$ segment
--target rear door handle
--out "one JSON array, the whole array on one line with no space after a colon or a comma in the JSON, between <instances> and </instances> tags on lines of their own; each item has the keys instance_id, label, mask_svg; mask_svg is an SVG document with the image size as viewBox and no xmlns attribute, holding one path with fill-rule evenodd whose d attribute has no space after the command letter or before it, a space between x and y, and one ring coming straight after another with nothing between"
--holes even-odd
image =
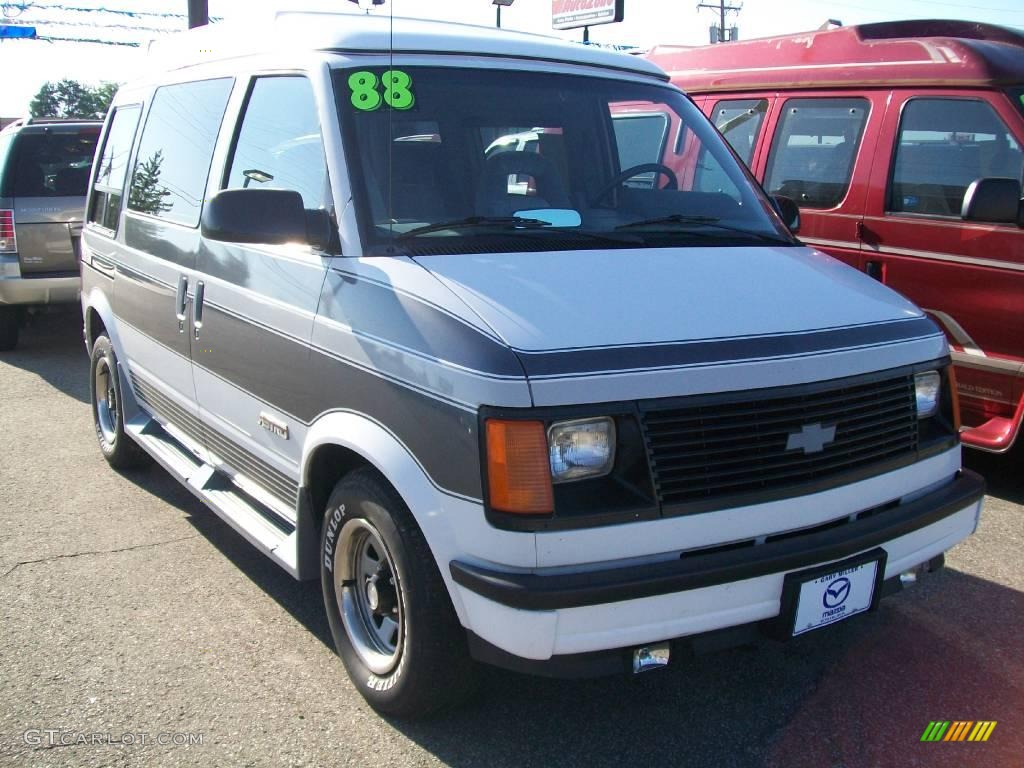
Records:
<instances>
[{"instance_id":1,"label":"rear door handle","mask_svg":"<svg viewBox=\"0 0 1024 768\"><path fill-rule=\"evenodd\" d=\"M200 337L200 330L203 324L203 315L205 286L203 281L197 281L193 303L193 319L194 337L197 341Z\"/></svg>"},{"instance_id":2,"label":"rear door handle","mask_svg":"<svg viewBox=\"0 0 1024 768\"><path fill-rule=\"evenodd\" d=\"M89 264L99 271L111 277L117 274L117 266L106 254L102 254L96 251L91 251L83 247L83 257L85 257L85 263Z\"/></svg>"},{"instance_id":3,"label":"rear door handle","mask_svg":"<svg viewBox=\"0 0 1024 768\"><path fill-rule=\"evenodd\" d=\"M180 275L176 293L175 305L176 317L178 321L179 329L179 333L183 333L185 328L188 281L188 278L183 274Z\"/></svg>"}]
</instances>

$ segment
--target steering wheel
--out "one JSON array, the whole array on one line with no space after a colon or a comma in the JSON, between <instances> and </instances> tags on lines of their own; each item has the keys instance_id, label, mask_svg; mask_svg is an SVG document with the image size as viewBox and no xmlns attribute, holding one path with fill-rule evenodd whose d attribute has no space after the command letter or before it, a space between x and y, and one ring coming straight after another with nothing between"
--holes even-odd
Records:
<instances>
[{"instance_id":1,"label":"steering wheel","mask_svg":"<svg viewBox=\"0 0 1024 768\"><path fill-rule=\"evenodd\" d=\"M629 179L641 173L652 172L663 175L668 179L670 188L678 190L679 186L676 174L666 165L659 163L646 163L633 166L624 170L610 180L590 202L592 206L598 203L614 189Z\"/></svg>"}]
</instances>

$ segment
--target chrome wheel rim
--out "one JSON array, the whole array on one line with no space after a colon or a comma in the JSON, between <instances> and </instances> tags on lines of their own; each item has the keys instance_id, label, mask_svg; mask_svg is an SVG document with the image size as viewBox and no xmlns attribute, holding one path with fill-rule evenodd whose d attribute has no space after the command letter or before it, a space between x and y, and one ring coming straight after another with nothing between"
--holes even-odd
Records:
<instances>
[{"instance_id":1,"label":"chrome wheel rim","mask_svg":"<svg viewBox=\"0 0 1024 768\"><path fill-rule=\"evenodd\" d=\"M97 425L104 440L110 445L115 444L118 406L116 390L112 373L106 358L102 356L97 363L94 378L94 387Z\"/></svg>"},{"instance_id":2,"label":"chrome wheel rim","mask_svg":"<svg viewBox=\"0 0 1024 768\"><path fill-rule=\"evenodd\" d=\"M363 663L375 674L386 675L395 668L400 658L404 635L404 610L401 587L393 560L377 530L367 520L351 519L343 526L334 556L333 573L336 597L343 625L354 649Z\"/></svg>"}]
</instances>

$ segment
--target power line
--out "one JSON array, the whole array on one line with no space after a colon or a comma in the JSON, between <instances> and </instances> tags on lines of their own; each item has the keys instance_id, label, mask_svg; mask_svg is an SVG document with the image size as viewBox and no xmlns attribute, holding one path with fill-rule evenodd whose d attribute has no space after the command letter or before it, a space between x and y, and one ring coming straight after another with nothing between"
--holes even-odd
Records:
<instances>
[{"instance_id":1,"label":"power line","mask_svg":"<svg viewBox=\"0 0 1024 768\"><path fill-rule=\"evenodd\" d=\"M153 27L111 23L95 23L91 22L35 19L23 19L19 17L17 20L12 20L12 25L16 26L20 25L41 26L80 27L107 29L116 29L134 31L167 33L178 30Z\"/></svg>"},{"instance_id":2,"label":"power line","mask_svg":"<svg viewBox=\"0 0 1024 768\"><path fill-rule=\"evenodd\" d=\"M139 42L112 41L93 38L82 38L55 36L37 36L35 40L53 43L58 42L83 43L131 47L140 48Z\"/></svg>"},{"instance_id":3,"label":"power line","mask_svg":"<svg viewBox=\"0 0 1024 768\"><path fill-rule=\"evenodd\" d=\"M73 6L56 3L50 3L46 4L28 1L21 2L5 2L0 4L5 15L9 15L9 11L20 13L28 9L53 10L87 13L102 13L133 17L146 17L176 19L188 19L187 14L165 12L139 11L107 8L102 6L96 7ZM209 21L220 21L223 17L211 17Z\"/></svg>"}]
</instances>

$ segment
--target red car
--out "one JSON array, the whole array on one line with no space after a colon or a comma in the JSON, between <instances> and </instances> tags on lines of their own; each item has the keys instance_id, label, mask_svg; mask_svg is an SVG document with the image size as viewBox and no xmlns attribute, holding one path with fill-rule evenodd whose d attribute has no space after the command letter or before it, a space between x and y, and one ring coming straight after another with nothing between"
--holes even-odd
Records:
<instances>
[{"instance_id":1,"label":"red car","mask_svg":"<svg viewBox=\"0 0 1024 768\"><path fill-rule=\"evenodd\" d=\"M1024 34L997 26L957 21L907 21L866 25L697 48L657 47L647 55L701 106L770 194L792 198L801 208L801 239L890 285L927 310L947 332L956 369L966 445L999 453L1012 447L1024 419L1024 208L1021 204L1024 134Z\"/></svg>"}]
</instances>

